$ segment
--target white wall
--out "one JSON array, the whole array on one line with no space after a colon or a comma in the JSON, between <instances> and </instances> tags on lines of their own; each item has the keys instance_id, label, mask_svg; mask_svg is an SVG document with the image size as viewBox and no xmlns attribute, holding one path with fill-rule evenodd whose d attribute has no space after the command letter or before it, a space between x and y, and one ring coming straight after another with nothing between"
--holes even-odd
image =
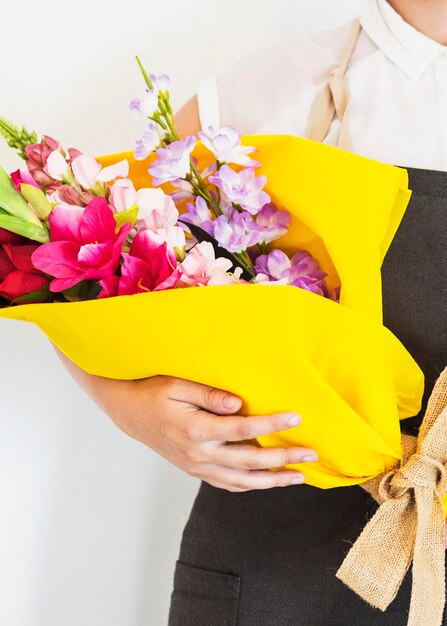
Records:
<instances>
[{"instance_id":1,"label":"white wall","mask_svg":"<svg viewBox=\"0 0 447 626\"><path fill-rule=\"evenodd\" d=\"M23 323L0 320L1 361L0 444L0 625L21 626L162 626L166 624L172 575L183 528L199 483L145 446L126 436L94 405L63 369L48 340L35 328ZM62 4L53 0L43 0L21 6L8 1L2 9L2 34L0 42L0 115L60 139L66 147L74 145L93 155L131 148L141 126L127 111L128 101L143 90L133 55L139 54L152 72L168 72L174 80L174 105L178 107L194 92L199 79L256 46L300 28L308 30L345 21L361 10L364 0L206 0L161 2L128 0L124 4L86 1ZM6 146L0 144L0 163L14 170L20 162Z\"/></svg>"}]
</instances>

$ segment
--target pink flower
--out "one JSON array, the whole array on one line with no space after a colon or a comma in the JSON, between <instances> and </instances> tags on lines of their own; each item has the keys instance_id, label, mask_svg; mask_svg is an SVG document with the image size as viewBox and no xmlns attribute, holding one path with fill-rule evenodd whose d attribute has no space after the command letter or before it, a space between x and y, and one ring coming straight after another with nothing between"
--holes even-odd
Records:
<instances>
[{"instance_id":1,"label":"pink flower","mask_svg":"<svg viewBox=\"0 0 447 626\"><path fill-rule=\"evenodd\" d=\"M226 274L232 266L232 262L228 259L224 258L216 258L213 246L210 242L201 242L195 246L188 254L180 266L181 272L181 276L180 281L187 285L194 286L216 284L224 284L231 282L231 278Z\"/></svg>"},{"instance_id":2,"label":"pink flower","mask_svg":"<svg viewBox=\"0 0 447 626\"><path fill-rule=\"evenodd\" d=\"M23 183L31 185L39 188L39 186L31 175L27 169L21 168L10 174L11 178L16 189L20 192L20 185Z\"/></svg>"},{"instance_id":3,"label":"pink flower","mask_svg":"<svg viewBox=\"0 0 447 626\"><path fill-rule=\"evenodd\" d=\"M158 235L167 243L170 248L179 250L181 255L186 245L184 230L177 225L179 213L171 197L163 192L161 189L149 188L144 188L137 191L137 203L139 208L138 213L137 227L140 231L147 229L152 231Z\"/></svg>"},{"instance_id":4,"label":"pink flower","mask_svg":"<svg viewBox=\"0 0 447 626\"><path fill-rule=\"evenodd\" d=\"M65 205L56 206L49 217L51 241L42 245L33 253L32 258L35 267L56 278L50 284L50 291L63 291L86 279L104 279L117 272L123 243L132 228L131 222L126 222L116 234L116 222L111 209L104 198L95 198L85 208Z\"/></svg>"},{"instance_id":5,"label":"pink flower","mask_svg":"<svg viewBox=\"0 0 447 626\"><path fill-rule=\"evenodd\" d=\"M73 174L79 184L85 189L94 189L97 183L104 183L109 182L118 177L127 177L129 172L129 165L126 159L112 165L102 168L99 162L95 160L92 156L81 154L73 159L71 163Z\"/></svg>"},{"instance_id":6,"label":"pink flower","mask_svg":"<svg viewBox=\"0 0 447 626\"><path fill-rule=\"evenodd\" d=\"M57 188L60 183L47 174L44 169L46 166L49 155L56 150L60 150L62 146L58 141L46 135L44 135L42 143L35 144L31 144L25 147L25 152L27 159L27 166L30 173L36 182L40 185L44 184L48 191Z\"/></svg>"},{"instance_id":7,"label":"pink flower","mask_svg":"<svg viewBox=\"0 0 447 626\"><path fill-rule=\"evenodd\" d=\"M149 188L144 188L137 191L138 217L138 224L139 228L145 228L155 231L159 228L167 228L175 225L179 217L179 213L174 202L170 196L164 193L161 189Z\"/></svg>"},{"instance_id":8,"label":"pink flower","mask_svg":"<svg viewBox=\"0 0 447 626\"><path fill-rule=\"evenodd\" d=\"M160 237L148 229L137 233L132 243L129 253L122 253L124 261L121 267L121 276L119 280L118 295L131 295L142 292L163 290L175 287L178 281L179 273L175 254Z\"/></svg>"},{"instance_id":9,"label":"pink flower","mask_svg":"<svg viewBox=\"0 0 447 626\"><path fill-rule=\"evenodd\" d=\"M95 195L87 191L80 193L68 184L63 184L50 195L48 196L51 201L61 204L70 205L75 205L85 207L89 202L95 198Z\"/></svg>"},{"instance_id":10,"label":"pink flower","mask_svg":"<svg viewBox=\"0 0 447 626\"><path fill-rule=\"evenodd\" d=\"M133 182L127 178L123 178L117 180L111 187L109 201L111 205L118 213L129 209L137 203L137 194Z\"/></svg>"}]
</instances>

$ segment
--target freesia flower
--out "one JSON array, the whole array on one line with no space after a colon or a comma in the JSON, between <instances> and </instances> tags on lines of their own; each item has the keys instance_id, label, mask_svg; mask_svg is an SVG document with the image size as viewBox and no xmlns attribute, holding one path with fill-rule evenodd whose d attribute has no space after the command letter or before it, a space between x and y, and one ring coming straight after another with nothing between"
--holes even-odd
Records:
<instances>
[{"instance_id":1,"label":"freesia flower","mask_svg":"<svg viewBox=\"0 0 447 626\"><path fill-rule=\"evenodd\" d=\"M172 198L160 189L148 188L144 188L137 191L138 216L137 227L140 230L149 229L158 235L173 249L177 249L181 257L185 246L185 236L184 232L177 224L179 213Z\"/></svg>"},{"instance_id":2,"label":"freesia flower","mask_svg":"<svg viewBox=\"0 0 447 626\"><path fill-rule=\"evenodd\" d=\"M49 154L47 158L47 161L44 167L44 172L48 174L53 180L62 181L64 177L66 177L69 172L69 164L65 158L62 154L58 148Z\"/></svg>"},{"instance_id":3,"label":"freesia flower","mask_svg":"<svg viewBox=\"0 0 447 626\"><path fill-rule=\"evenodd\" d=\"M256 216L256 223L259 228L260 240L262 242L268 243L284 235L288 230L290 224L291 216L289 212L285 210L278 210L273 203L267 203Z\"/></svg>"},{"instance_id":4,"label":"freesia flower","mask_svg":"<svg viewBox=\"0 0 447 626\"><path fill-rule=\"evenodd\" d=\"M131 295L142 292L163 290L175 287L180 277L175 254L161 238L150 230L145 230L137 233L131 245L129 252L121 254L124 260L121 269L121 276L119 280L118 295Z\"/></svg>"},{"instance_id":5,"label":"freesia flower","mask_svg":"<svg viewBox=\"0 0 447 626\"><path fill-rule=\"evenodd\" d=\"M135 98L130 102L129 107L132 113L145 117L148 117L152 116L158 107L158 95L156 90L147 89L145 95L141 98Z\"/></svg>"},{"instance_id":6,"label":"freesia flower","mask_svg":"<svg viewBox=\"0 0 447 626\"><path fill-rule=\"evenodd\" d=\"M16 189L20 192L20 185L23 183L31 185L39 188L39 186L31 175L27 169L20 168L10 174L11 178Z\"/></svg>"},{"instance_id":7,"label":"freesia flower","mask_svg":"<svg viewBox=\"0 0 447 626\"><path fill-rule=\"evenodd\" d=\"M328 296L328 291L324 279L328 274L318 269L318 262L306 251L301 251L293 255L292 260L282 251L278 249L274 249L267 255L260 255L257 259L254 267L256 274L254 282L259 283L272 282L276 282L280 284L288 284L308 290L321 295Z\"/></svg>"},{"instance_id":8,"label":"freesia flower","mask_svg":"<svg viewBox=\"0 0 447 626\"><path fill-rule=\"evenodd\" d=\"M118 213L129 209L137 203L137 193L131 179L123 178L115 181L110 190L109 203Z\"/></svg>"},{"instance_id":9,"label":"freesia flower","mask_svg":"<svg viewBox=\"0 0 447 626\"><path fill-rule=\"evenodd\" d=\"M232 267L232 262L228 259L221 257L216 259L213 245L209 242L202 242L193 247L180 265L181 273L180 281L189 286L194 286L216 284L225 284L231 281L231 277L225 276L226 272Z\"/></svg>"},{"instance_id":10,"label":"freesia flower","mask_svg":"<svg viewBox=\"0 0 447 626\"><path fill-rule=\"evenodd\" d=\"M86 190L94 189L97 183L104 183L109 182L119 177L127 178L129 171L129 165L126 159L112 165L102 168L100 164L91 156L81 154L72 160L71 166L74 175L78 183Z\"/></svg>"},{"instance_id":11,"label":"freesia flower","mask_svg":"<svg viewBox=\"0 0 447 626\"><path fill-rule=\"evenodd\" d=\"M213 126L209 126L207 134L200 130L198 134L204 146L213 153L213 154L220 163L232 163L244 166L257 166L261 164L247 156L258 149L247 146L242 146L240 141L241 137L237 130L231 126L225 126L216 133Z\"/></svg>"},{"instance_id":12,"label":"freesia flower","mask_svg":"<svg viewBox=\"0 0 447 626\"><path fill-rule=\"evenodd\" d=\"M175 225L179 216L179 213L175 204L171 197L162 190L153 188L143 188L137 191L137 203L139 208L138 217L138 226L155 230L159 228L166 228Z\"/></svg>"},{"instance_id":13,"label":"freesia flower","mask_svg":"<svg viewBox=\"0 0 447 626\"><path fill-rule=\"evenodd\" d=\"M165 74L160 74L162 75L157 76L153 74L149 74L149 77L152 84L157 93L161 91L164 92L169 90L171 86L171 80L169 76Z\"/></svg>"},{"instance_id":14,"label":"freesia flower","mask_svg":"<svg viewBox=\"0 0 447 626\"><path fill-rule=\"evenodd\" d=\"M16 298L28 294L33 291L39 291L49 282L48 278L33 265L31 258L34 251L39 248L39 244L31 243L30 240L0 228L0 296L4 298L10 302Z\"/></svg>"},{"instance_id":15,"label":"freesia flower","mask_svg":"<svg viewBox=\"0 0 447 626\"><path fill-rule=\"evenodd\" d=\"M251 246L256 245L260 240L260 234L256 224L249 212L235 212L231 219L225 215L221 215L214 220L213 224L213 236L218 242L220 246L233 253L237 253L245 250Z\"/></svg>"},{"instance_id":16,"label":"freesia flower","mask_svg":"<svg viewBox=\"0 0 447 626\"><path fill-rule=\"evenodd\" d=\"M149 173L153 176L153 184L158 185L166 182L184 178L190 170L190 156L195 146L197 141L194 136L188 136L185 141L178 140L171 143L165 148L160 148L156 150L157 158L149 169Z\"/></svg>"},{"instance_id":17,"label":"freesia flower","mask_svg":"<svg viewBox=\"0 0 447 626\"><path fill-rule=\"evenodd\" d=\"M160 143L160 137L156 125L152 123L150 123L147 128L142 135L141 140L136 140L136 146L134 150L134 155L135 159L139 160L143 160L147 158L157 147Z\"/></svg>"},{"instance_id":18,"label":"freesia flower","mask_svg":"<svg viewBox=\"0 0 447 626\"><path fill-rule=\"evenodd\" d=\"M51 241L38 247L32 255L32 260L35 267L48 274L55 277L50 284L50 291L63 291L86 279L102 280L115 273L118 267L123 243L132 228L131 222L125 222L116 233L116 223L112 210L104 198L99 197L92 200L86 208L60 205L54 208L49 217Z\"/></svg>"},{"instance_id":19,"label":"freesia flower","mask_svg":"<svg viewBox=\"0 0 447 626\"><path fill-rule=\"evenodd\" d=\"M190 223L199 227L213 236L214 230L214 226L211 213L206 202L202 197L198 196L195 201L195 203L187 203L187 211L181 215L181 221L184 222Z\"/></svg>"},{"instance_id":20,"label":"freesia flower","mask_svg":"<svg viewBox=\"0 0 447 626\"><path fill-rule=\"evenodd\" d=\"M229 201L240 206L253 215L259 212L263 206L271 201L270 196L262 190L267 181L266 176L262 176L256 177L252 167L236 172L227 165L223 165L215 175L209 177L209 181L216 185L224 194Z\"/></svg>"}]
</instances>

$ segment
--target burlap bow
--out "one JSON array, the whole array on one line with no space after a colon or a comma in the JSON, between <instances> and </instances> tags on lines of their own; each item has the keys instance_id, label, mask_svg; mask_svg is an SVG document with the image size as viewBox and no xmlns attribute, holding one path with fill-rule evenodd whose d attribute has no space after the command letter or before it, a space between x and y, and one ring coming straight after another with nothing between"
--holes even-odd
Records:
<instances>
[{"instance_id":1,"label":"burlap bow","mask_svg":"<svg viewBox=\"0 0 447 626\"><path fill-rule=\"evenodd\" d=\"M412 592L408 626L441 626L445 601L445 513L441 498L447 490L447 366L437 380L429 400L426 412L417 438L406 435L402 436L402 459L399 466L361 485L381 504L375 514L365 527L335 575L371 605L384 611L395 597L412 562Z\"/></svg>"}]
</instances>

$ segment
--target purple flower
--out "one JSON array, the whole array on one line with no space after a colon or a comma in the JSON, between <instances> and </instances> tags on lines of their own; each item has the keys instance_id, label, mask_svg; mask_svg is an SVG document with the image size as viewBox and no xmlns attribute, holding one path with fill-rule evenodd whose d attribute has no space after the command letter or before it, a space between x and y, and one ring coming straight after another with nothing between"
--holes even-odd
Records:
<instances>
[{"instance_id":1,"label":"purple flower","mask_svg":"<svg viewBox=\"0 0 447 626\"><path fill-rule=\"evenodd\" d=\"M259 241L259 231L249 212L235 212L231 220L225 215L221 215L214 220L213 225L213 236L218 241L219 245L232 253L244 251L251 246L256 245Z\"/></svg>"},{"instance_id":2,"label":"purple flower","mask_svg":"<svg viewBox=\"0 0 447 626\"><path fill-rule=\"evenodd\" d=\"M247 155L257 150L256 148L247 146L242 146L240 140L240 135L236 129L231 126L223 127L217 134L212 126L210 126L207 134L201 131L198 134L204 146L211 151L218 161L222 163L232 163L244 166L250 166L254 167L261 164L251 158Z\"/></svg>"},{"instance_id":3,"label":"purple flower","mask_svg":"<svg viewBox=\"0 0 447 626\"><path fill-rule=\"evenodd\" d=\"M181 220L190 223L199 227L212 235L214 226L213 225L212 215L205 200L201 197L197 197L195 203L187 203L187 211L181 215Z\"/></svg>"},{"instance_id":4,"label":"purple flower","mask_svg":"<svg viewBox=\"0 0 447 626\"><path fill-rule=\"evenodd\" d=\"M153 176L153 184L158 185L169 181L173 182L179 179L183 179L190 170L190 156L196 144L197 140L194 136L188 136L185 141L178 140L171 143L165 148L156 149L157 159L149 169L149 173Z\"/></svg>"},{"instance_id":5,"label":"purple flower","mask_svg":"<svg viewBox=\"0 0 447 626\"><path fill-rule=\"evenodd\" d=\"M216 185L224 194L229 201L240 206L251 214L254 215L259 212L264 205L270 202L270 196L262 190L267 181L266 176L256 177L252 167L243 169L238 173L233 170L227 165L223 165L215 176L210 176L209 181Z\"/></svg>"},{"instance_id":6,"label":"purple flower","mask_svg":"<svg viewBox=\"0 0 447 626\"><path fill-rule=\"evenodd\" d=\"M328 296L328 291L324 279L328 274L318 269L317 261L306 251L297 252L290 260L285 253L278 249L274 249L267 255L260 255L256 261L255 266L256 277L254 282L259 283L272 282L276 282L280 284L287 284L311 291L319 295Z\"/></svg>"},{"instance_id":7,"label":"purple flower","mask_svg":"<svg viewBox=\"0 0 447 626\"><path fill-rule=\"evenodd\" d=\"M129 107L132 113L146 117L151 117L158 107L158 96L156 90L147 90L145 96L142 98L135 98L130 102Z\"/></svg>"},{"instance_id":8,"label":"purple flower","mask_svg":"<svg viewBox=\"0 0 447 626\"><path fill-rule=\"evenodd\" d=\"M169 76L165 74L162 74L158 76L150 73L149 78L153 85L154 89L157 93L167 91L170 89L171 84L171 80Z\"/></svg>"},{"instance_id":9,"label":"purple flower","mask_svg":"<svg viewBox=\"0 0 447 626\"><path fill-rule=\"evenodd\" d=\"M256 216L256 222L260 231L260 241L268 243L284 235L287 231L289 227L291 217L289 212L284 210L278 210L273 203L267 203Z\"/></svg>"},{"instance_id":10,"label":"purple flower","mask_svg":"<svg viewBox=\"0 0 447 626\"><path fill-rule=\"evenodd\" d=\"M141 140L136 140L136 147L134 150L134 155L135 159L140 160L146 159L148 155L154 151L156 147L160 144L160 138L155 124L150 123L145 131L143 132Z\"/></svg>"}]
</instances>

